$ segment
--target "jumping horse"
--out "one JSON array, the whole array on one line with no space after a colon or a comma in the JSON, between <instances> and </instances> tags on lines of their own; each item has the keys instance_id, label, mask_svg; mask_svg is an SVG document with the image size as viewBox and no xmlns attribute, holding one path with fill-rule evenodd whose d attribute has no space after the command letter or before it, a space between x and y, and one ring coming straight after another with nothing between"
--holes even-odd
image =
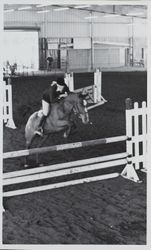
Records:
<instances>
[{"instance_id":1,"label":"jumping horse","mask_svg":"<svg viewBox=\"0 0 151 250\"><path fill-rule=\"evenodd\" d=\"M75 114L77 114L82 121L82 123L87 124L89 121L89 117L86 105L87 105L85 98L87 96L81 93L73 93L71 92L68 96L61 100L55 103L51 104L51 107L50 112L48 116L44 125L43 132L44 136L48 136L41 140L41 142L38 147L42 145L45 139L46 138L51 134L62 131L64 132L64 136L66 139L69 135L72 127L74 123L73 116ZM35 138L35 131L36 131L40 121L42 113L42 110L33 113L29 118L25 127L25 131L26 147L28 149L30 148L32 143ZM27 167L27 156L25 159L25 167ZM38 153L37 155L37 165L38 163Z\"/></svg>"}]
</instances>

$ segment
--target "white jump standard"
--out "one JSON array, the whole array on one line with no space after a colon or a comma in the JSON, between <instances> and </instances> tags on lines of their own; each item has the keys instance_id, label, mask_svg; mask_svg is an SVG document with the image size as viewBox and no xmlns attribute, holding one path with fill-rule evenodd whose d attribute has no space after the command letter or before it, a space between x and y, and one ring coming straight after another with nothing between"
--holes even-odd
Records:
<instances>
[{"instance_id":1,"label":"white jump standard","mask_svg":"<svg viewBox=\"0 0 151 250\"><path fill-rule=\"evenodd\" d=\"M118 177L120 175L128 179L136 182L140 182L139 178L136 171L139 170L146 170L147 140L146 142L147 134L147 109L145 101L142 103L142 107L138 109L138 104L134 102L134 108L132 109L131 99L127 99L126 104L126 135L101 139L92 140L88 141L71 143L40 148L10 152L3 153L3 159L13 158L31 155L39 153L43 153L70 149L105 144L114 143L118 143L124 141L126 142L126 152L103 156L87 159L63 163L47 166L4 173L3 178L3 186L6 186L21 183L28 183L39 180L42 180L55 177L72 175L78 173L84 173L89 171L91 173L95 170L108 169L106 168L114 167L125 166L122 172L120 173L117 172L109 174L93 176L79 179L62 182L55 183L47 185L37 186L9 191L5 191L3 194L4 197L8 197L25 194L46 190L89 182L101 180ZM140 154L140 150L139 145L141 141L142 147L142 153ZM138 121L141 115L141 125ZM142 132L140 135L140 129Z\"/></svg>"},{"instance_id":2,"label":"white jump standard","mask_svg":"<svg viewBox=\"0 0 151 250\"><path fill-rule=\"evenodd\" d=\"M5 81L3 81L3 120L5 124L5 126L10 128L14 129L16 128L15 124L13 120L13 116L12 99L12 89L11 80L12 79L8 78L8 83L7 85Z\"/></svg>"}]
</instances>

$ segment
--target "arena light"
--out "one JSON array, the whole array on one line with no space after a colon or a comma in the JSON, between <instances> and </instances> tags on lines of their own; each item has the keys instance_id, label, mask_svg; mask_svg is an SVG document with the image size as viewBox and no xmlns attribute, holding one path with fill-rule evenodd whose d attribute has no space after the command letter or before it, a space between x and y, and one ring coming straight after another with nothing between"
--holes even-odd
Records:
<instances>
[{"instance_id":1,"label":"arena light","mask_svg":"<svg viewBox=\"0 0 151 250\"><path fill-rule=\"evenodd\" d=\"M14 12L14 9L7 9L9 10L4 10L5 14L6 13Z\"/></svg>"},{"instance_id":2,"label":"arena light","mask_svg":"<svg viewBox=\"0 0 151 250\"><path fill-rule=\"evenodd\" d=\"M27 10L33 8L30 6L27 6L23 7L17 9L19 10Z\"/></svg>"},{"instance_id":3,"label":"arena light","mask_svg":"<svg viewBox=\"0 0 151 250\"><path fill-rule=\"evenodd\" d=\"M49 10L40 10L42 11L37 11L38 14L50 12Z\"/></svg>"},{"instance_id":4,"label":"arena light","mask_svg":"<svg viewBox=\"0 0 151 250\"><path fill-rule=\"evenodd\" d=\"M55 11L62 11L70 9L67 7L60 7L62 8L57 8L53 10Z\"/></svg>"},{"instance_id":5,"label":"arena light","mask_svg":"<svg viewBox=\"0 0 151 250\"><path fill-rule=\"evenodd\" d=\"M78 5L73 7L76 9L84 8L88 8L92 6L90 5Z\"/></svg>"},{"instance_id":6,"label":"arena light","mask_svg":"<svg viewBox=\"0 0 151 250\"><path fill-rule=\"evenodd\" d=\"M83 18L87 19L94 19L99 17L97 16L87 16Z\"/></svg>"}]
</instances>

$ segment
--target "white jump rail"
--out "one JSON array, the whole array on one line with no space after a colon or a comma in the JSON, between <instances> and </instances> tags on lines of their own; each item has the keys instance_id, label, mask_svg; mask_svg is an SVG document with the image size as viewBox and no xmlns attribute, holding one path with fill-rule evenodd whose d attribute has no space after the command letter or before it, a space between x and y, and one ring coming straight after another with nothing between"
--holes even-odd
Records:
<instances>
[{"instance_id":1,"label":"white jump rail","mask_svg":"<svg viewBox=\"0 0 151 250\"><path fill-rule=\"evenodd\" d=\"M113 178L115 178L119 176L119 173L113 173L104 175L97 176L84 178L76 180L69 181L56 183L55 184L51 184L47 185L34 187L23 189L11 191L4 192L3 195L5 197L10 197L14 196L27 194L31 193L44 191L58 188L70 186L80 184L92 182L97 181Z\"/></svg>"},{"instance_id":2,"label":"white jump rail","mask_svg":"<svg viewBox=\"0 0 151 250\"><path fill-rule=\"evenodd\" d=\"M101 139L91 140L82 142L78 142L39 148L9 152L3 153L3 158L6 159L19 157L31 155L39 153L45 153L55 151L74 149L82 147L87 147L97 145L112 143L122 142L126 142L126 152L119 153L87 159L63 163L47 166L4 173L3 180L3 186L13 185L13 184L17 185L20 183L32 182L57 177L70 175L74 175L78 173L82 173L89 172L91 173L95 170L100 170L109 168L114 167L125 166L121 173L115 173L103 175L99 175L80 179L63 182L55 183L47 185L32 187L9 191L5 191L3 194L4 197L8 197L13 196L51 189L88 182L92 182L94 181L117 177L120 175L128 179L136 182L140 182L137 172L137 170L146 170L147 140L147 109L145 101L142 103L142 107L138 108L138 104L134 103L134 108L132 108L132 103L130 99L126 99L126 135ZM137 123L136 129L135 127L135 123ZM141 144L141 150L140 147L140 142Z\"/></svg>"},{"instance_id":3,"label":"white jump rail","mask_svg":"<svg viewBox=\"0 0 151 250\"><path fill-rule=\"evenodd\" d=\"M127 137L128 136L118 136L116 137L112 137L108 138L91 140L87 141L70 143L61 145L49 146L48 147L36 148L28 149L24 150L14 151L3 153L3 159L14 158L18 157L27 156L39 153L39 154L44 153L55 151L60 151L69 149L73 149L83 147L93 146L98 145L112 143L123 141L126 141Z\"/></svg>"}]
</instances>

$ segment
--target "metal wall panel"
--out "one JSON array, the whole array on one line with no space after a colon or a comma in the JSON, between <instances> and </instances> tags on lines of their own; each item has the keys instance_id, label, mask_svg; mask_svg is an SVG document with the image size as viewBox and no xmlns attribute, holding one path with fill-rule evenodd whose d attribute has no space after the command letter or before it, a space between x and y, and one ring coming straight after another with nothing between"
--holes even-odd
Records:
<instances>
[{"instance_id":1,"label":"metal wall panel","mask_svg":"<svg viewBox=\"0 0 151 250\"><path fill-rule=\"evenodd\" d=\"M47 13L39 14L34 11L16 11L9 13L4 13L4 26L30 26L41 27L40 37L47 37L51 36L56 37L89 37L90 33L91 21L87 21L84 17L86 16L86 12L80 12L76 10L69 10L60 12L56 12L52 10ZM106 37L110 39L111 37L122 38L127 37L131 35L131 28L128 24L128 19L123 17L124 18L113 18L115 19L101 17L93 21L93 29L92 33L94 37ZM142 37L146 36L147 32L147 26L144 20L144 24L139 21L134 21L134 36L138 36Z\"/></svg>"},{"instance_id":2,"label":"metal wall panel","mask_svg":"<svg viewBox=\"0 0 151 250\"><path fill-rule=\"evenodd\" d=\"M52 23L54 24L50 23L43 23L41 26L41 32L40 34L43 38L44 36L49 37L70 37L85 37L89 36L89 28L87 24L85 23L80 24L78 23Z\"/></svg>"},{"instance_id":3,"label":"metal wall panel","mask_svg":"<svg viewBox=\"0 0 151 250\"><path fill-rule=\"evenodd\" d=\"M115 23L111 24L99 23L94 23L93 36L96 37L104 37L104 36L110 39L111 37L115 37L117 38L122 37L120 38L127 37L128 37L128 28L127 24L113 24Z\"/></svg>"},{"instance_id":4,"label":"metal wall panel","mask_svg":"<svg viewBox=\"0 0 151 250\"><path fill-rule=\"evenodd\" d=\"M100 50L96 49L94 52L94 68L99 67L110 67L108 66L114 67L119 66L124 66L122 65L121 65L120 56L120 49L118 48L105 48L103 49L98 49Z\"/></svg>"},{"instance_id":5,"label":"metal wall panel","mask_svg":"<svg viewBox=\"0 0 151 250\"><path fill-rule=\"evenodd\" d=\"M89 69L91 66L91 51L89 50L72 50L68 51L68 63L69 69Z\"/></svg>"}]
</instances>

